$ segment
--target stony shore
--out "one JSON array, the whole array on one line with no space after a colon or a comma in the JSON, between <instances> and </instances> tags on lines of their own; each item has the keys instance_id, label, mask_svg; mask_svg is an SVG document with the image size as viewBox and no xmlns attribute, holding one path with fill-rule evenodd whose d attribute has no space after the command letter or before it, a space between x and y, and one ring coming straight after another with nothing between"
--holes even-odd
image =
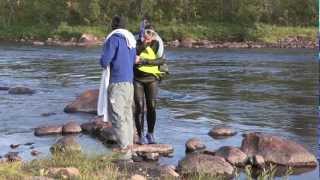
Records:
<instances>
[{"instance_id":1,"label":"stony shore","mask_svg":"<svg viewBox=\"0 0 320 180\"><path fill-rule=\"evenodd\" d=\"M314 49L320 46L318 43L307 38L299 36L286 37L288 38L279 39L276 43L256 42L252 41L236 42L212 41L203 39L201 40L197 40L190 38L186 38L178 40L164 42L166 47L197 48L206 48L210 49L219 48L233 48L237 49L242 48L301 48ZM99 38L91 34L84 33L80 38L71 38L68 40L63 40L56 38L48 38L47 40L21 39L9 40L9 42L21 43L39 46L73 46L80 47L101 46L104 40L103 38Z\"/></svg>"}]
</instances>

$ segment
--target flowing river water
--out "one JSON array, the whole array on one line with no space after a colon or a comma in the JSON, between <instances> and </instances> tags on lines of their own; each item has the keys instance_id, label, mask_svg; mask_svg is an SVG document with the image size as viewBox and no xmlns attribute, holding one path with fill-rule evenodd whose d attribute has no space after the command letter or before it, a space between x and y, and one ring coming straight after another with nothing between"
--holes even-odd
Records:
<instances>
[{"instance_id":1,"label":"flowing river water","mask_svg":"<svg viewBox=\"0 0 320 180\"><path fill-rule=\"evenodd\" d=\"M304 146L311 152L315 154L317 150L317 97L318 67L314 50L296 49L167 49L166 54L170 70L170 77L161 82L157 112L156 137L159 142L172 144L175 149L174 158L162 158L159 163L170 163L177 164L178 160L184 157L185 141L192 137L200 138L209 149L213 150L225 145L240 146L242 138L241 134L254 131L274 134L296 141ZM0 156L11 150L9 145L30 142L34 142L34 148L43 153L40 157L49 156L49 148L60 136L37 137L33 136L33 128L46 124L61 124L69 120L74 120L80 123L91 119L92 115L80 113L76 114L67 114L63 112L64 106L85 90L98 88L100 81L101 69L98 62L102 47L91 48L59 47L41 47L11 44L1 44L0 49L0 86L11 86L24 85L37 91L32 95L11 95L4 91L0 91ZM102 143L89 136L80 134L77 138L86 153L97 154L111 152ZM214 140L206 134L213 127L222 124L230 126L239 131L236 136L226 139ZM300 175L291 176L290 179L318 179L320 173L316 169ZM29 146L21 146L16 149L24 159L32 159ZM50 116L42 116L43 113L56 113Z\"/></svg>"}]
</instances>

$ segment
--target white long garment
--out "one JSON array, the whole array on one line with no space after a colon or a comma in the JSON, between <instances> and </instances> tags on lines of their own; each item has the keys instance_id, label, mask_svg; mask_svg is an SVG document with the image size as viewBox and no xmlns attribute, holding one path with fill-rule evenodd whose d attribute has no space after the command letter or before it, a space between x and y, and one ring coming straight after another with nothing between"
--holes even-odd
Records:
<instances>
[{"instance_id":1,"label":"white long garment","mask_svg":"<svg viewBox=\"0 0 320 180\"><path fill-rule=\"evenodd\" d=\"M108 91L110 76L110 66L108 65L104 70L103 68L100 86L99 93L97 108L97 112L98 116L103 116L103 121L106 122L109 120L108 99ZM125 29L117 29L115 30L114 30L107 36L105 41L106 41L114 34L119 34L123 35L126 39L127 45L130 49L136 47L136 41L132 33Z\"/></svg>"},{"instance_id":2,"label":"white long garment","mask_svg":"<svg viewBox=\"0 0 320 180\"><path fill-rule=\"evenodd\" d=\"M107 122L109 118L108 109L108 89L110 77L110 68L108 65L107 68L103 69L102 74L101 81L100 85L98 102L97 109L97 113L99 116L103 116L103 121L106 122Z\"/></svg>"}]
</instances>

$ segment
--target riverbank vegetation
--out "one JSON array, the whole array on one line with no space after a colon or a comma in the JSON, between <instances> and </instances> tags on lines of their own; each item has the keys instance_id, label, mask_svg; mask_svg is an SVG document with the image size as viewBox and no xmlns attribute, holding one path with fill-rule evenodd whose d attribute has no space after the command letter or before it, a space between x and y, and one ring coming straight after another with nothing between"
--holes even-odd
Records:
<instances>
[{"instance_id":1,"label":"riverbank vegetation","mask_svg":"<svg viewBox=\"0 0 320 180\"><path fill-rule=\"evenodd\" d=\"M34 177L49 177L61 179L102 179L114 180L119 179L129 179L135 174L125 169L121 168L114 163L116 156L107 156L103 155L95 156L90 156L80 153L74 153L70 152L66 154L55 154L48 158L38 159L28 162L5 162L0 164L0 179L37 179ZM243 172L244 177L248 180L256 179L265 180L275 178L277 169L276 166L272 166L264 168L259 173L254 175L254 171L251 166L246 166ZM202 179L226 179L221 176L212 177L205 174L196 174L187 177L190 179L198 180ZM283 179L287 179L293 172L290 167L283 175ZM162 176L161 179L168 180L178 179L168 175ZM240 179L240 169L237 169L234 175L236 179ZM148 171L142 168L141 172L137 174L144 174ZM65 171L58 172L57 169L65 169ZM149 177L160 178L150 174Z\"/></svg>"},{"instance_id":2,"label":"riverbank vegetation","mask_svg":"<svg viewBox=\"0 0 320 180\"><path fill-rule=\"evenodd\" d=\"M184 38L203 39L219 41L234 41L238 42L247 41L257 41L269 43L273 43L277 41L288 37L297 36L315 41L316 37L316 24L317 16L316 1L306 0L284 0L280 1L268 0L243 0L239 1L233 0L214 0L210 1L202 0L188 0L156 1L150 0L128 1L106 0L55 0L51 1L31 0L16 0L12 1L0 1L0 40L13 40L28 39L45 40L48 38L56 38L62 40L70 40L70 38L78 38L84 33L91 33L102 39L110 29L108 24L114 14L120 14L127 18L129 25L129 29L134 32L138 31L139 23L144 15L148 15L155 26L161 35L166 41L179 40Z\"/></svg>"}]
</instances>

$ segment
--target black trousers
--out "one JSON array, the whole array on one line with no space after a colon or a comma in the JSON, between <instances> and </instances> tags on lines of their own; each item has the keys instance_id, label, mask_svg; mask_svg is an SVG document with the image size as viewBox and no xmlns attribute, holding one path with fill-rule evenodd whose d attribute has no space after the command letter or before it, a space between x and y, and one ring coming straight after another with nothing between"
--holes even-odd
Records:
<instances>
[{"instance_id":1,"label":"black trousers","mask_svg":"<svg viewBox=\"0 0 320 180\"><path fill-rule=\"evenodd\" d=\"M158 92L158 80L156 80L149 82L143 82L135 80L134 83L134 90L135 112L135 121L137 132L139 136L139 137L143 136L144 128L144 116L145 106L146 108L147 114L146 118L147 116L148 133L153 133L156 120L156 100Z\"/></svg>"}]
</instances>

